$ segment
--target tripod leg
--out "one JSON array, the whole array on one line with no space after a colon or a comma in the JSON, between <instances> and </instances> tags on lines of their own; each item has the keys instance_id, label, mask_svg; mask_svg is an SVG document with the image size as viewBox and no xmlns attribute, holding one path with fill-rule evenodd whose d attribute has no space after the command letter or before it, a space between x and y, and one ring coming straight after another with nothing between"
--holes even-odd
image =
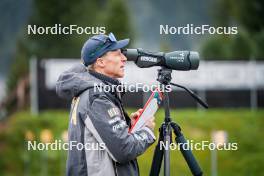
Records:
<instances>
[{"instance_id":1,"label":"tripod leg","mask_svg":"<svg viewBox=\"0 0 264 176\"><path fill-rule=\"evenodd\" d=\"M164 176L170 176L170 148L168 147L169 148L164 148ZM164 144L166 145L170 145L171 143L171 137L172 139L171 135L172 137L171 132L171 127L169 124L165 126L164 129Z\"/></svg>"},{"instance_id":2,"label":"tripod leg","mask_svg":"<svg viewBox=\"0 0 264 176\"><path fill-rule=\"evenodd\" d=\"M153 176L157 176L159 175L162 162L163 158L163 149L160 148L160 142L163 141L164 137L163 136L163 131L164 125L163 123L159 129L159 138L158 143L155 148L154 154L152 162L150 174L148 175Z\"/></svg>"},{"instance_id":3,"label":"tripod leg","mask_svg":"<svg viewBox=\"0 0 264 176\"><path fill-rule=\"evenodd\" d=\"M177 144L181 144L180 147L181 152L185 159L193 175L197 176L201 176L203 174L199 165L194 156L192 152L189 148L186 150L183 148L183 144L187 144L187 142L185 138L182 133L181 134L180 128L177 124L172 122L172 127L176 136L176 140Z\"/></svg>"}]
</instances>

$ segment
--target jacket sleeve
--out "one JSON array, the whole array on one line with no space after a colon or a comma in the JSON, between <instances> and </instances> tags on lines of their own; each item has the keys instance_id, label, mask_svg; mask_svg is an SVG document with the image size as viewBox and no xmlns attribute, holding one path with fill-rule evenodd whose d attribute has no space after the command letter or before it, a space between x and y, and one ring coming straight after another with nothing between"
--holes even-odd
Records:
<instances>
[{"instance_id":1,"label":"jacket sleeve","mask_svg":"<svg viewBox=\"0 0 264 176\"><path fill-rule=\"evenodd\" d=\"M113 160L120 163L124 163L134 159L141 154L155 141L155 137L152 130L145 126L140 130L134 133L128 133L128 126L119 108L112 103L105 95L100 94L99 97L95 98L91 103L87 115L85 122L86 127L91 131L96 139L100 142L104 143L109 154Z\"/></svg>"}]
</instances>

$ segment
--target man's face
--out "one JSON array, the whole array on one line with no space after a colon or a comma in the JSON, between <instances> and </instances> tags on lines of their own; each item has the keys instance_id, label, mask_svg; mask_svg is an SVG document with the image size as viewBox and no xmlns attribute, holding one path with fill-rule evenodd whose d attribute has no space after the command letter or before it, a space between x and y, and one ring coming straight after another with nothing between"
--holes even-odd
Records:
<instances>
[{"instance_id":1,"label":"man's face","mask_svg":"<svg viewBox=\"0 0 264 176\"><path fill-rule=\"evenodd\" d=\"M127 59L122 53L120 49L112 51L110 51L108 52L100 58L101 60L99 61L102 69L103 74L104 74L110 77L115 78L123 78L124 76L124 67L127 60Z\"/></svg>"}]
</instances>

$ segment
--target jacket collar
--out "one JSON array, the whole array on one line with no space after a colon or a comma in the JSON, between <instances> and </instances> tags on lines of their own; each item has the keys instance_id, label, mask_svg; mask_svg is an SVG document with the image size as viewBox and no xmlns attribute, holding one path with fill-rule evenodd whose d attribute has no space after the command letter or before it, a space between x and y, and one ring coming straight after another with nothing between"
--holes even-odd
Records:
<instances>
[{"instance_id":1,"label":"jacket collar","mask_svg":"<svg viewBox=\"0 0 264 176\"><path fill-rule=\"evenodd\" d=\"M109 85L109 83L113 85L120 85L122 84L118 81L120 80L115 79L100 73L90 70L89 69L89 73L98 79L102 80L104 83L108 83Z\"/></svg>"},{"instance_id":2,"label":"jacket collar","mask_svg":"<svg viewBox=\"0 0 264 176\"><path fill-rule=\"evenodd\" d=\"M107 85L111 85L124 86L121 84L119 80L115 79L100 73L90 70L88 72L93 76L98 79L102 81L102 82ZM125 93L125 88L123 87L123 90L121 92L116 90L115 88L112 92L112 93L120 99L121 99L121 98Z\"/></svg>"}]
</instances>

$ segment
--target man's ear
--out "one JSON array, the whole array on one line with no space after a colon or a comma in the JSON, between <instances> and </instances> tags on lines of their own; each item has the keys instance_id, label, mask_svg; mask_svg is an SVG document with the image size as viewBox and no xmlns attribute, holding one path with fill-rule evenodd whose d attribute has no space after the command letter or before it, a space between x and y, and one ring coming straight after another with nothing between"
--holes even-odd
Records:
<instances>
[{"instance_id":1,"label":"man's ear","mask_svg":"<svg viewBox=\"0 0 264 176\"><path fill-rule=\"evenodd\" d=\"M104 61L100 56L96 61L96 65L101 68L105 66L105 62Z\"/></svg>"}]
</instances>

